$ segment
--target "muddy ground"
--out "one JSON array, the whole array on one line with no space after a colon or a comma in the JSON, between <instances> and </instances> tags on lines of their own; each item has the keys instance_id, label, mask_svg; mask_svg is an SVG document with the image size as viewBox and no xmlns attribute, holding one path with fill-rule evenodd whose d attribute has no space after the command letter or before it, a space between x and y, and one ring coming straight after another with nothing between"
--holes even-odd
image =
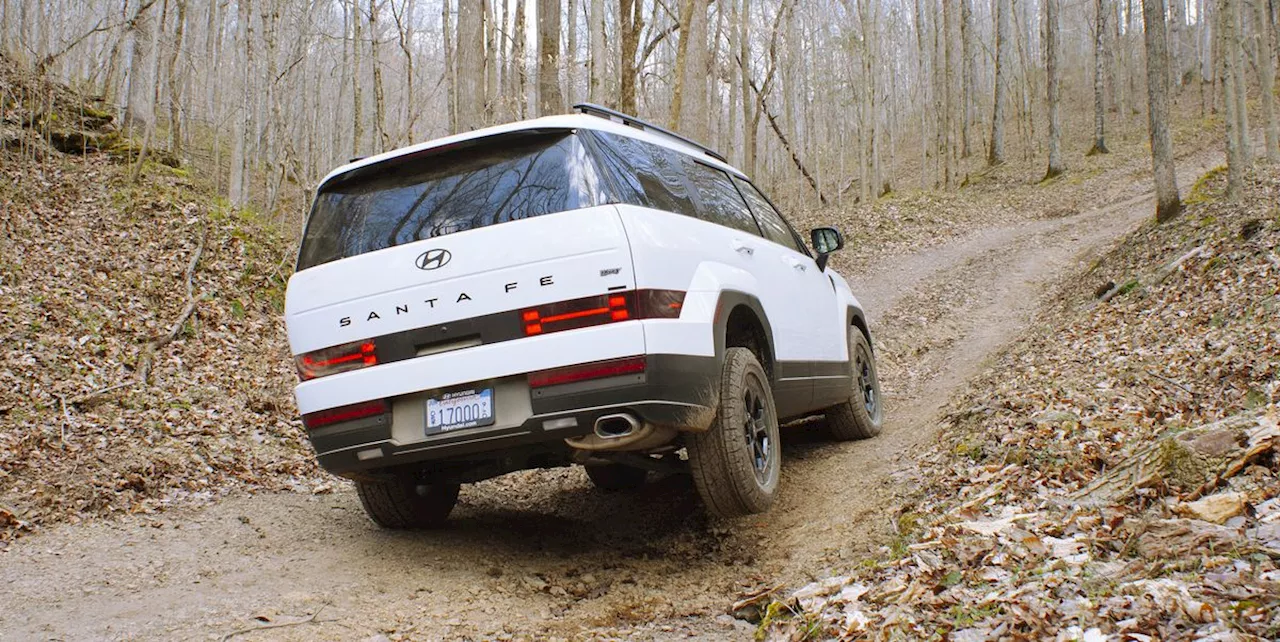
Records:
<instances>
[{"instance_id":1,"label":"muddy ground","mask_svg":"<svg viewBox=\"0 0 1280 642\"><path fill-rule=\"evenodd\" d=\"M782 499L767 515L733 522L711 522L703 515L689 479L678 475L653 481L636 495L597 492L579 469L519 473L466 488L447 530L400 534L378 530L365 518L351 486L336 484L331 494L280 493L228 499L211 506L116 520L58 526L17 541L0 559L0 639L338 639L651 638L750 639L754 626L726 615L729 605L744 592L767 584L804 582L876 550L890 535L893 501L908 487L914 453L933 437L937 410L998 350L1029 324L1052 282L1085 266L1095 252L1137 226L1154 209L1147 193L1065 217L1043 217L1006 227L989 228L917 254L881 258L849 279L871 317L889 405L885 434L867 442L836 444L822 439L820 418L785 430ZM1208 156L1186 163L1180 177L1186 186L1216 160Z\"/></svg>"}]
</instances>

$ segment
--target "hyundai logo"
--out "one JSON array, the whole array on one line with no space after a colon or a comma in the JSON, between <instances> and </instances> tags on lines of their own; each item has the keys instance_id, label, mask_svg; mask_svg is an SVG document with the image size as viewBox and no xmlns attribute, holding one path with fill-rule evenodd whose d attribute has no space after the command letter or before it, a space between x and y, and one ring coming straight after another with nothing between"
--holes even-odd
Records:
<instances>
[{"instance_id":1,"label":"hyundai logo","mask_svg":"<svg viewBox=\"0 0 1280 642\"><path fill-rule=\"evenodd\" d=\"M451 259L451 254L447 249L438 248L426 251L418 256L415 263L418 268L422 270L434 270L442 267L449 263Z\"/></svg>"}]
</instances>

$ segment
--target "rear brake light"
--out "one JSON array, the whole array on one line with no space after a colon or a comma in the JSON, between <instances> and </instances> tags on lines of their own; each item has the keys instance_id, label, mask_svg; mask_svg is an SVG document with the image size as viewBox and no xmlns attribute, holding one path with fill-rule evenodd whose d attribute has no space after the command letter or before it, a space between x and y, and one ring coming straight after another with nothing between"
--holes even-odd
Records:
<instances>
[{"instance_id":1,"label":"rear brake light","mask_svg":"<svg viewBox=\"0 0 1280 642\"><path fill-rule=\"evenodd\" d=\"M386 414L390 411L389 404L384 399L380 399L316 412L303 415L302 419L305 427L310 430L334 424Z\"/></svg>"},{"instance_id":2,"label":"rear brake light","mask_svg":"<svg viewBox=\"0 0 1280 642\"><path fill-rule=\"evenodd\" d=\"M530 388L536 388L570 383L588 380L622 375L643 373L646 368L646 356L638 356L578 365L532 373L528 376Z\"/></svg>"},{"instance_id":3,"label":"rear brake light","mask_svg":"<svg viewBox=\"0 0 1280 642\"><path fill-rule=\"evenodd\" d=\"M331 347L296 356L295 363L300 379L304 381L316 378L340 373L375 365L378 363L375 343L370 339Z\"/></svg>"},{"instance_id":4,"label":"rear brake light","mask_svg":"<svg viewBox=\"0 0 1280 642\"><path fill-rule=\"evenodd\" d=\"M623 321L651 318L679 318L685 292L666 290L640 290L591 297L554 303L521 311L521 322L526 337Z\"/></svg>"}]
</instances>

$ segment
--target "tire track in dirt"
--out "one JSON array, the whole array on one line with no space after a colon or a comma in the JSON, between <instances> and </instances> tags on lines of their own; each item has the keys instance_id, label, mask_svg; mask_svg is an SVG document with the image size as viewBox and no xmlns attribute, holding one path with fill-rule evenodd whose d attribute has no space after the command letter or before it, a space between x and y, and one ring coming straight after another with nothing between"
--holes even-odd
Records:
<instances>
[{"instance_id":1,"label":"tire track in dirt","mask_svg":"<svg viewBox=\"0 0 1280 642\"><path fill-rule=\"evenodd\" d=\"M381 633L424 639L564 637L617 634L629 637L747 637L751 627L720 614L739 592L761 582L809 580L809 574L871 552L890 530L887 512L916 453L933 439L937 410L990 356L1031 323L1041 294L1058 275L1076 270L1085 258L1135 227L1151 213L1150 194L1072 216L992 229L916 255L887 259L849 280L870 313L886 383L889 422L881 438L837 445L821 439L821 419L784 430L783 496L770 514L731 523L707 523L687 477L662 478L635 494L598 493L577 469L519 473L466 488L449 529L425 533L378 532L364 517L350 486L329 495L281 494L226 498L206 508L57 527L16 542L0 559L0 639L59 638L207 639L259 623L301 620L323 607L315 622L236 637L242 639L361 639ZM1182 184L1212 165L1189 162Z\"/></svg>"}]
</instances>

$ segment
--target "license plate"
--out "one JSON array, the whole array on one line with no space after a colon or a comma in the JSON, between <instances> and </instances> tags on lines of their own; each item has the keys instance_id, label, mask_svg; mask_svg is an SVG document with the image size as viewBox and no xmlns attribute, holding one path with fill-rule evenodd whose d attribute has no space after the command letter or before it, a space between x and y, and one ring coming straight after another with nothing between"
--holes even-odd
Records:
<instances>
[{"instance_id":1,"label":"license plate","mask_svg":"<svg viewBox=\"0 0 1280 642\"><path fill-rule=\"evenodd\" d=\"M426 410L427 417L426 434L433 434L456 430L490 425L495 422L493 406L493 388L464 390L447 393L442 396L428 399Z\"/></svg>"}]
</instances>

